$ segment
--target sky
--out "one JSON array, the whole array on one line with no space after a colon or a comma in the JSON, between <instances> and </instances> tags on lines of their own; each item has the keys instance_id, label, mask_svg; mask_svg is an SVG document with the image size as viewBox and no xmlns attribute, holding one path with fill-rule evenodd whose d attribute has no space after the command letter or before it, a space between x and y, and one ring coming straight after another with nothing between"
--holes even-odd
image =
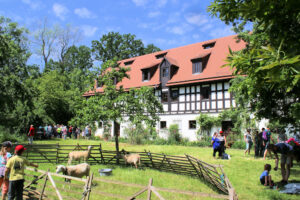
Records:
<instances>
[{"instance_id":1,"label":"sky","mask_svg":"<svg viewBox=\"0 0 300 200\"><path fill-rule=\"evenodd\" d=\"M81 34L79 43L91 47L91 40L99 40L102 35L112 31L122 33L120 34L130 33L136 35L136 39L141 39L145 45L152 43L163 50L191 44L234 34L230 26L225 25L225 23L216 18L211 17L207 10L210 0L84 0L0 0L0 15L7 17L27 28L32 33L36 32L43 20L46 18L49 24L58 24L62 26L69 25L79 30ZM33 54L30 62L37 62L38 56Z\"/></svg>"}]
</instances>

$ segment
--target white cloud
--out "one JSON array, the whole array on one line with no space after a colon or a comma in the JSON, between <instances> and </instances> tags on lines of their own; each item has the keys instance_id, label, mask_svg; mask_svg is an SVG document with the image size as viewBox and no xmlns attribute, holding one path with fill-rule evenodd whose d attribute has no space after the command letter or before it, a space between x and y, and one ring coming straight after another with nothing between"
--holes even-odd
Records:
<instances>
[{"instance_id":1,"label":"white cloud","mask_svg":"<svg viewBox=\"0 0 300 200\"><path fill-rule=\"evenodd\" d=\"M185 18L188 23L200 26L209 22L209 20L207 16L206 15L198 14L189 14L185 16Z\"/></svg>"},{"instance_id":2,"label":"white cloud","mask_svg":"<svg viewBox=\"0 0 300 200\"><path fill-rule=\"evenodd\" d=\"M66 15L69 11L66 7L60 4L56 3L53 5L53 11L57 17L61 19L61 20L65 20Z\"/></svg>"},{"instance_id":3,"label":"white cloud","mask_svg":"<svg viewBox=\"0 0 300 200\"><path fill-rule=\"evenodd\" d=\"M83 25L82 27L81 25L81 30L82 30L84 35L88 37L90 37L94 35L98 29L97 27L88 25Z\"/></svg>"},{"instance_id":4,"label":"white cloud","mask_svg":"<svg viewBox=\"0 0 300 200\"><path fill-rule=\"evenodd\" d=\"M90 11L86 8L82 7L84 8L76 8L74 11L75 14L82 18L87 18L91 19L92 18L96 18L96 15Z\"/></svg>"},{"instance_id":5,"label":"white cloud","mask_svg":"<svg viewBox=\"0 0 300 200\"><path fill-rule=\"evenodd\" d=\"M23 3L29 5L31 9L35 9L33 10L40 8L41 7L41 3L37 1L29 0L22 0Z\"/></svg>"},{"instance_id":6,"label":"white cloud","mask_svg":"<svg viewBox=\"0 0 300 200\"><path fill-rule=\"evenodd\" d=\"M156 3L159 8L163 7L167 4L168 0L158 0L157 3Z\"/></svg>"},{"instance_id":7,"label":"white cloud","mask_svg":"<svg viewBox=\"0 0 300 200\"><path fill-rule=\"evenodd\" d=\"M148 13L148 17L153 18L157 17L162 14L161 13L160 11L156 11Z\"/></svg>"},{"instance_id":8,"label":"white cloud","mask_svg":"<svg viewBox=\"0 0 300 200\"><path fill-rule=\"evenodd\" d=\"M185 34L187 32L191 31L193 29L190 25L186 24L183 24L179 25L167 28L167 31L174 34L181 35Z\"/></svg>"},{"instance_id":9,"label":"white cloud","mask_svg":"<svg viewBox=\"0 0 300 200\"><path fill-rule=\"evenodd\" d=\"M214 29L210 31L209 35L215 38L218 38L227 36L235 34L235 32L231 30L231 27L228 26L224 27L214 28Z\"/></svg>"},{"instance_id":10,"label":"white cloud","mask_svg":"<svg viewBox=\"0 0 300 200\"><path fill-rule=\"evenodd\" d=\"M147 5L145 4L149 1L147 0L132 0L135 5L138 6L142 6Z\"/></svg>"},{"instance_id":11,"label":"white cloud","mask_svg":"<svg viewBox=\"0 0 300 200\"><path fill-rule=\"evenodd\" d=\"M180 26L175 26L171 28L170 27L169 32L170 32L174 34L183 35L185 32L184 28Z\"/></svg>"}]
</instances>

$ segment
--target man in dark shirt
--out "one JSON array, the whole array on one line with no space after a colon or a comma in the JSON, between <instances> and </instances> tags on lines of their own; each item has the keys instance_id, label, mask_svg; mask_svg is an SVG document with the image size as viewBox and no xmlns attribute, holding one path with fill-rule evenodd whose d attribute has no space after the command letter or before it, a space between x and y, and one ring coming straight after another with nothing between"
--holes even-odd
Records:
<instances>
[{"instance_id":1,"label":"man in dark shirt","mask_svg":"<svg viewBox=\"0 0 300 200\"><path fill-rule=\"evenodd\" d=\"M280 163L281 167L282 181L280 181L284 184L287 184L290 173L291 164L291 160L293 155L293 147L290 145L286 143L278 143L276 144L271 144L268 146L268 150L271 152L269 153L273 152L275 156L275 165L276 165L274 169L276 171L278 168L278 163L279 159L277 154L280 153L281 155Z\"/></svg>"},{"instance_id":2,"label":"man in dark shirt","mask_svg":"<svg viewBox=\"0 0 300 200\"><path fill-rule=\"evenodd\" d=\"M264 149L262 135L263 132L258 133L258 130L255 135L255 156L258 157L262 157L263 155Z\"/></svg>"}]
</instances>

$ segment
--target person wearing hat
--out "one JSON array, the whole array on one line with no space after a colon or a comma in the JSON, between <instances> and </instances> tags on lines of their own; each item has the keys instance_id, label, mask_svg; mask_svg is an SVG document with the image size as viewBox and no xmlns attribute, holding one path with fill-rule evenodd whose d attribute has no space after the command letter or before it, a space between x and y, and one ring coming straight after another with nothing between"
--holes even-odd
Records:
<instances>
[{"instance_id":1,"label":"person wearing hat","mask_svg":"<svg viewBox=\"0 0 300 200\"><path fill-rule=\"evenodd\" d=\"M0 188L2 185L2 200L5 200L7 195L9 186L9 182L8 180L4 180L6 165L9 158L11 158L11 156L10 151L12 147L12 143L10 141L6 141L2 143L2 145L0 153Z\"/></svg>"},{"instance_id":2,"label":"person wearing hat","mask_svg":"<svg viewBox=\"0 0 300 200\"><path fill-rule=\"evenodd\" d=\"M26 159L22 157L21 158L22 153L27 149L22 145L17 145L14 151L15 155L9 159L6 165L4 180L8 180L8 175L10 172L9 183L8 200L14 200L15 196L17 200L22 200L23 198L24 177L24 170L25 166L32 166L37 168L39 166L30 162Z\"/></svg>"}]
</instances>

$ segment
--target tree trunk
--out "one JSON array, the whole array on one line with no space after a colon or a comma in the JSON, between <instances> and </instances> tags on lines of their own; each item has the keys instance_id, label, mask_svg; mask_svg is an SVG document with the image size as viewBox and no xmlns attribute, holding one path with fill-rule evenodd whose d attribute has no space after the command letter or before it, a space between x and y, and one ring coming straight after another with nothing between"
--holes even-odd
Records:
<instances>
[{"instance_id":1,"label":"tree trunk","mask_svg":"<svg viewBox=\"0 0 300 200\"><path fill-rule=\"evenodd\" d=\"M115 121L113 121L114 127L115 144L116 148L116 154L117 164L119 164L119 156L120 158L119 153L119 139L118 141L119 133L119 124Z\"/></svg>"}]
</instances>

